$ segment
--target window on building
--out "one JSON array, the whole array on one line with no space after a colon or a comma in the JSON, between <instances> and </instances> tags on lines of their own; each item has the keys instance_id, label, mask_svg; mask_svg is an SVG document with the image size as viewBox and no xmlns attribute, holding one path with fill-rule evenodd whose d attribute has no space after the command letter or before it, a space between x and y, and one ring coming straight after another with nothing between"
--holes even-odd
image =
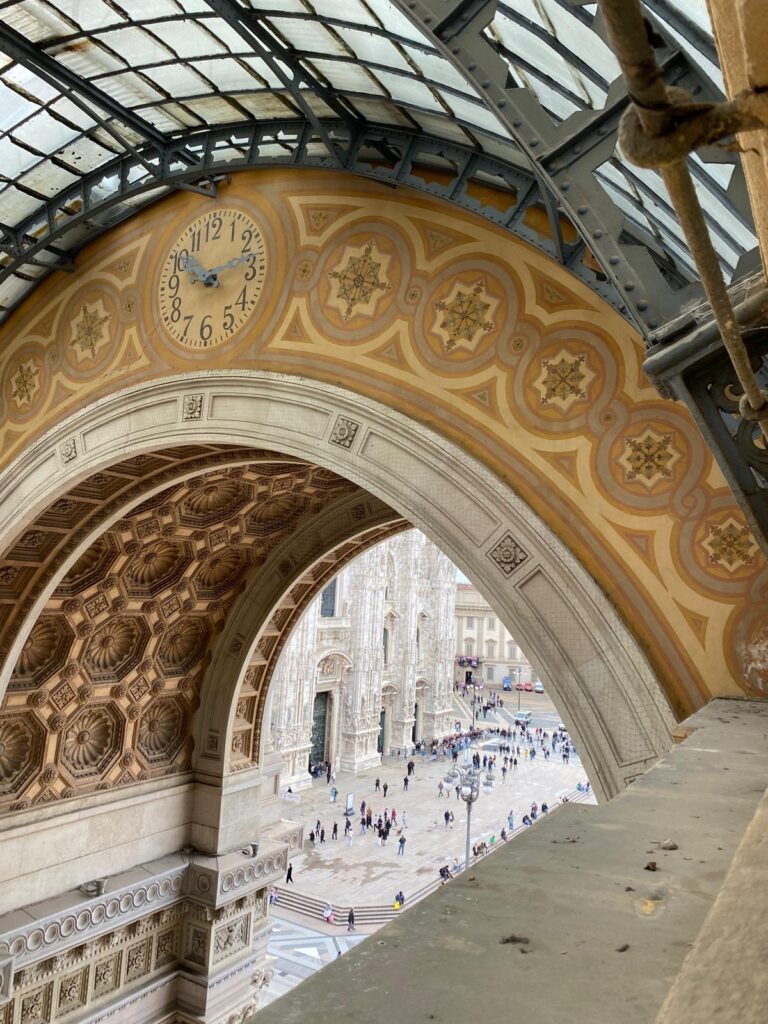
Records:
<instances>
[{"instance_id":1,"label":"window on building","mask_svg":"<svg viewBox=\"0 0 768 1024\"><path fill-rule=\"evenodd\" d=\"M488 617L487 622L487 629L490 631L495 631L496 627L496 619L493 617Z\"/></svg>"},{"instance_id":2,"label":"window on building","mask_svg":"<svg viewBox=\"0 0 768 1024\"><path fill-rule=\"evenodd\" d=\"M336 613L337 581L335 578L322 592L321 596L320 617L335 617Z\"/></svg>"},{"instance_id":3,"label":"window on building","mask_svg":"<svg viewBox=\"0 0 768 1024\"><path fill-rule=\"evenodd\" d=\"M516 658L516 644L512 641L507 642L507 658L515 660Z\"/></svg>"},{"instance_id":4,"label":"window on building","mask_svg":"<svg viewBox=\"0 0 768 1024\"><path fill-rule=\"evenodd\" d=\"M470 616L466 616L466 628L474 628L474 617Z\"/></svg>"},{"instance_id":5,"label":"window on building","mask_svg":"<svg viewBox=\"0 0 768 1024\"><path fill-rule=\"evenodd\" d=\"M384 665L388 665L389 645L389 629L385 627L383 630L382 638L383 652L383 661Z\"/></svg>"},{"instance_id":6,"label":"window on building","mask_svg":"<svg viewBox=\"0 0 768 1024\"><path fill-rule=\"evenodd\" d=\"M489 658L494 658L496 651L496 643L493 641L487 641L486 644L486 656Z\"/></svg>"},{"instance_id":7,"label":"window on building","mask_svg":"<svg viewBox=\"0 0 768 1024\"><path fill-rule=\"evenodd\" d=\"M474 655L474 643L472 639L466 639L465 642L465 655L470 656Z\"/></svg>"},{"instance_id":8,"label":"window on building","mask_svg":"<svg viewBox=\"0 0 768 1024\"><path fill-rule=\"evenodd\" d=\"M507 675L511 681L516 682L516 670L514 666L508 666L507 671Z\"/></svg>"},{"instance_id":9,"label":"window on building","mask_svg":"<svg viewBox=\"0 0 768 1024\"><path fill-rule=\"evenodd\" d=\"M486 681L494 681L494 666L489 664L485 668L485 675Z\"/></svg>"}]
</instances>

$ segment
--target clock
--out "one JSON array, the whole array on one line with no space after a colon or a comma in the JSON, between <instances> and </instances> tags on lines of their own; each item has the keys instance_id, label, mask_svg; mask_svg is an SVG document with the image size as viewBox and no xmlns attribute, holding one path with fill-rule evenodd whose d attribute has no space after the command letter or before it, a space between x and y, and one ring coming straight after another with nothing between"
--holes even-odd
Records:
<instances>
[{"instance_id":1,"label":"clock","mask_svg":"<svg viewBox=\"0 0 768 1024\"><path fill-rule=\"evenodd\" d=\"M210 349L230 339L246 324L263 290L267 263L264 239L253 217L239 209L216 207L194 220L183 230L171 247L161 267L158 297L159 312L163 326L178 344L193 349Z\"/></svg>"}]
</instances>

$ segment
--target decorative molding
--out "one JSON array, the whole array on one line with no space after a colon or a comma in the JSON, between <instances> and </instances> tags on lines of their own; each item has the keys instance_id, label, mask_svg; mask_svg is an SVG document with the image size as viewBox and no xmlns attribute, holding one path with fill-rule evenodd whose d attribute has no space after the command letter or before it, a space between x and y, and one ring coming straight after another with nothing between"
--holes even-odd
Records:
<instances>
[{"instance_id":1,"label":"decorative molding","mask_svg":"<svg viewBox=\"0 0 768 1024\"><path fill-rule=\"evenodd\" d=\"M508 576L512 575L529 557L528 553L508 531L488 552L488 557Z\"/></svg>"},{"instance_id":2,"label":"decorative molding","mask_svg":"<svg viewBox=\"0 0 768 1024\"><path fill-rule=\"evenodd\" d=\"M62 461L65 465L75 460L78 456L78 449L76 437L72 437L61 444L59 448L59 453Z\"/></svg>"},{"instance_id":3,"label":"decorative molding","mask_svg":"<svg viewBox=\"0 0 768 1024\"><path fill-rule=\"evenodd\" d=\"M151 909L159 910L173 905L182 898L187 867L182 866L156 874L150 880L124 887L94 899L78 903L75 908L60 911L0 935L0 956L13 955L15 969L36 962L50 955L51 948L58 950L78 945L112 931L117 927L138 920Z\"/></svg>"},{"instance_id":4,"label":"decorative molding","mask_svg":"<svg viewBox=\"0 0 768 1024\"><path fill-rule=\"evenodd\" d=\"M339 415L336 420L329 439L330 443L346 449L351 449L360 428L359 423L344 416Z\"/></svg>"},{"instance_id":5,"label":"decorative molding","mask_svg":"<svg viewBox=\"0 0 768 1024\"><path fill-rule=\"evenodd\" d=\"M188 394L183 397L183 410L182 417L184 421L201 420L203 411L204 396L201 392L196 394Z\"/></svg>"}]
</instances>

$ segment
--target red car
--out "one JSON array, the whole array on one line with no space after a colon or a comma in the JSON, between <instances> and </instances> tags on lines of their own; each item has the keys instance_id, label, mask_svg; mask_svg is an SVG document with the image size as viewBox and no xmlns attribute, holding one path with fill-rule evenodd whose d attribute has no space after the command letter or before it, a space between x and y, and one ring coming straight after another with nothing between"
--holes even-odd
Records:
<instances>
[{"instance_id":1,"label":"red car","mask_svg":"<svg viewBox=\"0 0 768 1024\"><path fill-rule=\"evenodd\" d=\"M524 685L520 682L518 681L515 686L515 690L521 691L524 689Z\"/></svg>"},{"instance_id":2,"label":"red car","mask_svg":"<svg viewBox=\"0 0 768 1024\"><path fill-rule=\"evenodd\" d=\"M533 684L529 681L524 684L524 690L527 692L532 692L533 690Z\"/></svg>"}]
</instances>

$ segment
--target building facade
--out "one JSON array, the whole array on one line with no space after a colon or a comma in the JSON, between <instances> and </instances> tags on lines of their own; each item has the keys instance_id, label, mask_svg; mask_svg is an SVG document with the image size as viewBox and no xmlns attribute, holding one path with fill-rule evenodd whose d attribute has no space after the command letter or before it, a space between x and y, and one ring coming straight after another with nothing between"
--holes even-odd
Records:
<instances>
[{"instance_id":1,"label":"building facade","mask_svg":"<svg viewBox=\"0 0 768 1024\"><path fill-rule=\"evenodd\" d=\"M283 763L282 785L296 788L310 783L309 767L329 761L336 769L359 772L380 762L382 755L416 741L440 736L451 730L453 667L452 623L456 570L452 563L418 531L410 530L374 547L343 569L308 607L285 646L276 667L265 717L265 752L279 752Z\"/></svg>"},{"instance_id":2,"label":"building facade","mask_svg":"<svg viewBox=\"0 0 768 1024\"><path fill-rule=\"evenodd\" d=\"M474 682L493 683L501 684L506 676L512 683L532 681L533 675L531 666L519 645L478 590L470 583L456 583L454 615L454 644L455 658L469 657L482 659L477 668L472 669ZM454 661L454 680L464 681L465 668Z\"/></svg>"}]
</instances>

